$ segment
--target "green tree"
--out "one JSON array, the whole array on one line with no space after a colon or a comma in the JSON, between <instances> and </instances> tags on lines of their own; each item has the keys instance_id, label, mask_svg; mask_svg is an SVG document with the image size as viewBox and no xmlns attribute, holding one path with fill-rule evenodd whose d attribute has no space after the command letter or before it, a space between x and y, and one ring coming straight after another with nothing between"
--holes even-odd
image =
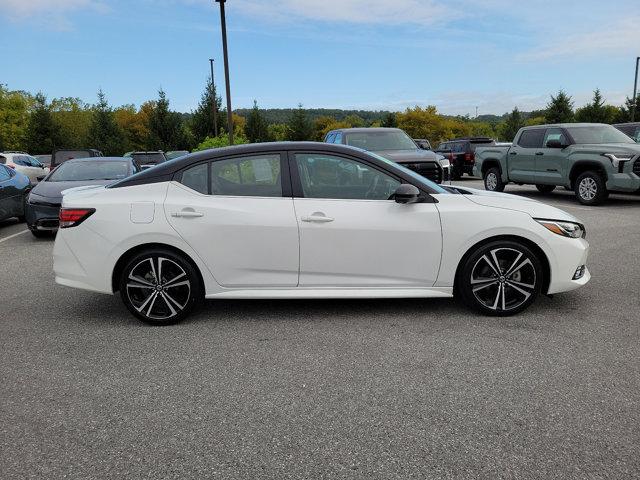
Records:
<instances>
[{"instance_id":1,"label":"green tree","mask_svg":"<svg viewBox=\"0 0 640 480\"><path fill-rule=\"evenodd\" d=\"M34 105L30 115L26 133L25 144L27 151L32 154L49 154L59 145L58 140L58 128L54 122L51 112L51 108L43 94L40 92L34 97Z\"/></svg>"},{"instance_id":2,"label":"green tree","mask_svg":"<svg viewBox=\"0 0 640 480\"><path fill-rule=\"evenodd\" d=\"M51 114L55 124L59 127L59 146L65 148L81 148L86 147L88 140L88 134L94 113L89 105L85 104L81 99L74 97L66 97L64 98L56 98L51 101Z\"/></svg>"},{"instance_id":3,"label":"green tree","mask_svg":"<svg viewBox=\"0 0 640 480\"><path fill-rule=\"evenodd\" d=\"M94 105L93 112L93 116L88 131L88 143L92 148L96 148L100 150L107 156L115 156L123 154L125 149L125 136L115 120L113 110L109 105L105 95L102 90L98 90L98 102Z\"/></svg>"},{"instance_id":4,"label":"green tree","mask_svg":"<svg viewBox=\"0 0 640 480\"><path fill-rule=\"evenodd\" d=\"M576 110L575 119L579 122L606 123L613 123L617 115L618 109L605 104L604 100L599 89L596 89L591 103L589 103L583 107Z\"/></svg>"},{"instance_id":5,"label":"green tree","mask_svg":"<svg viewBox=\"0 0 640 480\"><path fill-rule=\"evenodd\" d=\"M219 148L229 146L229 140L228 135L222 134L217 137L208 137L203 141L198 144L194 149L194 151L199 151L208 149ZM237 145L249 143L249 139L242 134L238 134L234 133L234 145Z\"/></svg>"},{"instance_id":6,"label":"green tree","mask_svg":"<svg viewBox=\"0 0 640 480\"><path fill-rule=\"evenodd\" d=\"M381 125L382 127L395 128L398 126L397 115L393 112L389 112L383 117Z\"/></svg>"},{"instance_id":7,"label":"green tree","mask_svg":"<svg viewBox=\"0 0 640 480\"><path fill-rule=\"evenodd\" d=\"M288 123L288 140L295 141L302 141L311 140L313 137L313 126L310 121L305 110L303 108L302 104L298 104L298 109L294 110Z\"/></svg>"},{"instance_id":8,"label":"green tree","mask_svg":"<svg viewBox=\"0 0 640 480\"><path fill-rule=\"evenodd\" d=\"M147 144L148 148L166 151L177 149L187 149L190 147L187 135L186 130L182 124L182 119L179 113L169 110L169 102L164 91L161 88L158 93L158 98L152 111L149 120L149 138Z\"/></svg>"},{"instance_id":9,"label":"green tree","mask_svg":"<svg viewBox=\"0 0 640 480\"><path fill-rule=\"evenodd\" d=\"M514 108L503 123L499 125L498 131L501 139L508 141L512 141L519 129L523 127L525 123L524 119L521 113L516 106Z\"/></svg>"},{"instance_id":10,"label":"green tree","mask_svg":"<svg viewBox=\"0 0 640 480\"><path fill-rule=\"evenodd\" d=\"M281 123L271 124L268 127L268 134L270 139L274 141L283 141L287 140L288 134L288 128L287 124Z\"/></svg>"},{"instance_id":11,"label":"green tree","mask_svg":"<svg viewBox=\"0 0 640 480\"><path fill-rule=\"evenodd\" d=\"M189 127L195 138L199 142L205 138L214 136L213 110L214 98L217 109L217 121L218 133L222 132L226 125L226 110L221 110L221 99L217 94L215 85L211 81L209 76L204 92L202 94L198 107L194 112L189 123Z\"/></svg>"},{"instance_id":12,"label":"green tree","mask_svg":"<svg viewBox=\"0 0 640 480\"><path fill-rule=\"evenodd\" d=\"M22 91L9 91L4 85L0 84L0 151L7 150L26 150L26 139L29 122L29 113L32 107L34 100L30 94Z\"/></svg>"},{"instance_id":13,"label":"green tree","mask_svg":"<svg viewBox=\"0 0 640 480\"><path fill-rule=\"evenodd\" d=\"M248 116L244 129L246 136L251 143L265 142L269 140L269 135L267 122L261 113L256 100L254 100L254 104L252 109Z\"/></svg>"},{"instance_id":14,"label":"green tree","mask_svg":"<svg viewBox=\"0 0 640 480\"><path fill-rule=\"evenodd\" d=\"M631 113L633 105L633 101L631 97L627 97L623 106L620 107L614 121L616 123L622 123L631 122ZM636 104L635 117L634 121L640 121L640 93L636 98Z\"/></svg>"},{"instance_id":15,"label":"green tree","mask_svg":"<svg viewBox=\"0 0 640 480\"><path fill-rule=\"evenodd\" d=\"M546 108L545 117L548 123L565 123L574 121L573 103L571 97L562 90L560 90L556 96L551 95L551 99Z\"/></svg>"}]
</instances>

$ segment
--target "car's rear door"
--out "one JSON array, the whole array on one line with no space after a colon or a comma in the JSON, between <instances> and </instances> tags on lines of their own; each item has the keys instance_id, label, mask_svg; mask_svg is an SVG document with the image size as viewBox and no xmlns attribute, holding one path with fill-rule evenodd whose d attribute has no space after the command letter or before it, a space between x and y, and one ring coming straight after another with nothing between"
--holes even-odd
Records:
<instances>
[{"instance_id":1,"label":"car's rear door","mask_svg":"<svg viewBox=\"0 0 640 480\"><path fill-rule=\"evenodd\" d=\"M218 283L225 287L247 288L258 287L295 287L298 283L299 254L298 241L298 229L291 193L290 178L285 155L278 152L267 152L262 154L231 156L197 164L187 168L179 174L175 181L170 182L165 203L165 214L171 225L198 254L208 267Z\"/></svg>"},{"instance_id":2,"label":"car's rear door","mask_svg":"<svg viewBox=\"0 0 640 480\"><path fill-rule=\"evenodd\" d=\"M509 180L516 182L531 183L535 183L536 179L535 171L536 169L536 157L540 155L545 128L538 128L534 129L528 129L522 131L516 143L509 149L507 163Z\"/></svg>"},{"instance_id":3,"label":"car's rear door","mask_svg":"<svg viewBox=\"0 0 640 480\"><path fill-rule=\"evenodd\" d=\"M389 198L401 182L399 178L359 159L342 155L300 151L290 153L295 210L300 231L300 287L340 288L345 287L429 287L436 281L441 255L442 244L440 219L434 203L399 204Z\"/></svg>"}]
</instances>

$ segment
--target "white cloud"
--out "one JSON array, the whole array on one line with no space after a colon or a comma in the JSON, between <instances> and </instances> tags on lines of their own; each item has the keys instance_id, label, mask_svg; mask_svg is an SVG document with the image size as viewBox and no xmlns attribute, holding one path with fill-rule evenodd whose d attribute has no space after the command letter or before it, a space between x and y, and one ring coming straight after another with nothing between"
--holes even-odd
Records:
<instances>
[{"instance_id":1,"label":"white cloud","mask_svg":"<svg viewBox=\"0 0 640 480\"><path fill-rule=\"evenodd\" d=\"M102 13L108 11L108 7L99 0L0 0L0 14L3 14L15 21L24 20L46 20L46 24L58 30L66 30L70 28L70 23L66 16L70 12L83 9L88 9Z\"/></svg>"},{"instance_id":2,"label":"white cloud","mask_svg":"<svg viewBox=\"0 0 640 480\"><path fill-rule=\"evenodd\" d=\"M454 12L442 2L437 2L433 0L274 0L267 2L260 0L240 0L233 6L244 13L272 20L278 20L299 19L332 22L344 22L366 24L429 24L443 19L454 16Z\"/></svg>"}]
</instances>

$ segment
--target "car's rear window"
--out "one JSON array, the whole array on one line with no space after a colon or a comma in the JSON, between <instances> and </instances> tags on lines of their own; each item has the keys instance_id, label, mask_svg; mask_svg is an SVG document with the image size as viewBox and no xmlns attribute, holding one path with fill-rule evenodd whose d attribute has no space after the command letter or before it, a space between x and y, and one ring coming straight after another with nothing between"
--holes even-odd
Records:
<instances>
[{"instance_id":1,"label":"car's rear window","mask_svg":"<svg viewBox=\"0 0 640 480\"><path fill-rule=\"evenodd\" d=\"M129 162L125 161L110 161L91 160L87 161L76 161L66 162L55 169L46 181L52 182L77 181L116 180L125 178L131 174Z\"/></svg>"},{"instance_id":2,"label":"car's rear window","mask_svg":"<svg viewBox=\"0 0 640 480\"><path fill-rule=\"evenodd\" d=\"M52 164L58 165L69 160L79 158L85 158L91 156L89 150L79 150L75 151L71 150L66 150L64 151L55 152L52 157Z\"/></svg>"},{"instance_id":3,"label":"car's rear window","mask_svg":"<svg viewBox=\"0 0 640 480\"><path fill-rule=\"evenodd\" d=\"M166 158L163 153L157 153L139 154L133 153L132 157L138 166L146 165L151 164L156 164L164 162Z\"/></svg>"}]
</instances>

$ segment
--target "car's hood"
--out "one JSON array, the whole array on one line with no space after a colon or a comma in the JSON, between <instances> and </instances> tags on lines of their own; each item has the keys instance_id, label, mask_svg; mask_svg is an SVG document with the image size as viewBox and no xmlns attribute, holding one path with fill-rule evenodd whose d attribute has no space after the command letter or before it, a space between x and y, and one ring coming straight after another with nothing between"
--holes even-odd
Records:
<instances>
[{"instance_id":1,"label":"car's hood","mask_svg":"<svg viewBox=\"0 0 640 480\"><path fill-rule=\"evenodd\" d=\"M433 152L416 148L415 150L397 150L375 151L375 153L388 159L398 163L428 162L427 161L435 162L439 156Z\"/></svg>"},{"instance_id":2,"label":"car's hood","mask_svg":"<svg viewBox=\"0 0 640 480\"><path fill-rule=\"evenodd\" d=\"M46 197L53 201L56 200L61 200L63 195L69 191L80 190L87 188L93 188L97 186L103 186L111 183L115 180L96 180L94 181L78 181L56 182L44 181L39 183L32 189L32 193L44 197Z\"/></svg>"},{"instance_id":3,"label":"car's hood","mask_svg":"<svg viewBox=\"0 0 640 480\"><path fill-rule=\"evenodd\" d=\"M640 144L632 143L612 143L610 144L577 144L567 147L572 154L577 152L581 153L621 153L635 155L640 154Z\"/></svg>"},{"instance_id":4,"label":"car's hood","mask_svg":"<svg viewBox=\"0 0 640 480\"><path fill-rule=\"evenodd\" d=\"M530 198L509 194L476 189L460 186L453 186L469 193L464 196L469 200L480 205L491 207L520 211L528 214L534 218L540 218L567 221L582 223L581 221L572 215L562 210Z\"/></svg>"}]
</instances>

